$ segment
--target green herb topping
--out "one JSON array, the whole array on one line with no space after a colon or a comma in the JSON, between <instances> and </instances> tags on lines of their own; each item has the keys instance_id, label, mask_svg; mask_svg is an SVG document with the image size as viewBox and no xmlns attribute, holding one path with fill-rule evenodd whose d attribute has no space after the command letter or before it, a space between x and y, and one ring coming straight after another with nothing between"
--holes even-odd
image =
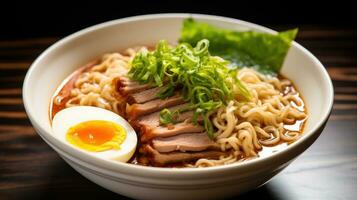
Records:
<instances>
[{"instance_id":1,"label":"green herb topping","mask_svg":"<svg viewBox=\"0 0 357 200\"><path fill-rule=\"evenodd\" d=\"M211 56L209 52L209 42L207 39L199 40L195 48L187 43L182 43L174 47L170 47L166 41L160 41L156 47L156 50L151 52L147 51L142 51L137 54L131 63L131 68L129 72L129 77L141 83L151 83L157 86L165 86L158 94L160 98L165 98L173 95L175 91L180 91L183 96L190 104L189 109L194 110L193 122L197 124L198 117L202 117L204 126L209 137L213 138L214 130L208 113L215 110L238 95L246 99L250 99L250 94L236 76L236 70L230 70L228 67L228 62L219 57ZM174 123L172 114L169 110L165 109L160 113L160 123L165 124Z\"/></svg>"}]
</instances>

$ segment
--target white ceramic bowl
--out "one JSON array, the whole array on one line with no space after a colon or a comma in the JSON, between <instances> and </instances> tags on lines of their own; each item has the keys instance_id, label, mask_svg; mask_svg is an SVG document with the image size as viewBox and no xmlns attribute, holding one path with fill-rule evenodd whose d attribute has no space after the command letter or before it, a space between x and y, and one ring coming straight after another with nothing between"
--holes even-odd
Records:
<instances>
[{"instance_id":1,"label":"white ceramic bowl","mask_svg":"<svg viewBox=\"0 0 357 200\"><path fill-rule=\"evenodd\" d=\"M26 76L23 87L23 99L27 114L31 122L38 133L63 159L82 175L101 186L118 193L130 197L140 199L214 199L233 196L255 188L265 183L282 170L293 160L313 143L321 133L327 120L333 104L333 89L331 81L323 65L307 50L295 42L289 52L281 72L293 81L304 97L308 108L309 116L303 137L285 149L270 156L240 163L217 167L194 169L186 168L182 169L146 167L100 159L81 152L69 145L56 139L51 132L51 128L48 113L50 99L57 87L63 79L80 66L104 53L116 51L137 45L152 45L163 38L175 43L179 37L183 19L190 17L220 27L238 30L254 30L264 32L275 33L272 30L250 23L234 19L214 16L190 14L158 14L133 17L111 21L88 28L73 34L57 42L40 55L32 65Z\"/></svg>"}]
</instances>

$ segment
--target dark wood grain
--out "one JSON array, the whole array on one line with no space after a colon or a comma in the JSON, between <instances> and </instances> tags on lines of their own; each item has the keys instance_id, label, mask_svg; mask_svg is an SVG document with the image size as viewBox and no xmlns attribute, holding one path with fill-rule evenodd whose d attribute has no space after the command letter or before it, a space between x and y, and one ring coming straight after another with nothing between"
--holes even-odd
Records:
<instances>
[{"instance_id":1,"label":"dark wood grain","mask_svg":"<svg viewBox=\"0 0 357 200\"><path fill-rule=\"evenodd\" d=\"M257 198L276 199L357 199L357 194L355 190L357 186L357 30L318 26L302 26L297 41L314 53L325 65L334 82L335 92L335 102L331 117L321 137L302 155L284 171L267 184L262 187L233 199L253 199ZM65 199L69 198L84 199L127 199L106 190L92 183L77 173L62 160L36 133L28 120L22 103L21 90L23 80L26 72L32 61L47 47L59 39L55 37L9 40L0 41L0 199ZM271 26L276 29L283 30L286 26Z\"/></svg>"}]
</instances>

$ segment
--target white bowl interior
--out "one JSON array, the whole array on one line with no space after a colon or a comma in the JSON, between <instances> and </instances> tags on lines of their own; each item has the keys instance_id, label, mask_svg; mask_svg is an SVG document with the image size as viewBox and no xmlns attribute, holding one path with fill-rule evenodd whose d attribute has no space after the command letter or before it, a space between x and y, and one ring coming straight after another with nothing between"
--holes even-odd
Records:
<instances>
[{"instance_id":1,"label":"white bowl interior","mask_svg":"<svg viewBox=\"0 0 357 200\"><path fill-rule=\"evenodd\" d=\"M37 129L41 129L42 134L47 134L46 137L51 138L51 130L49 118L49 102L58 85L71 73L79 67L96 58L104 53L123 50L129 47L140 45L152 45L161 39L165 39L175 43L179 37L183 19L189 16L184 14L174 14L172 15L157 15L142 17L134 17L110 22L92 27L76 33L58 42L43 53L34 63L29 71L24 84L23 93L25 106L30 119ZM306 135L313 134L312 130L318 128L326 118L331 109L333 92L331 82L326 72L321 64L313 55L296 43L294 43L287 56L281 73L294 82L304 98L307 104L309 117L305 130ZM266 28L241 21L219 17L200 15L193 15L194 18L218 26L231 29L244 30L251 29L259 31L274 32Z\"/></svg>"}]
</instances>

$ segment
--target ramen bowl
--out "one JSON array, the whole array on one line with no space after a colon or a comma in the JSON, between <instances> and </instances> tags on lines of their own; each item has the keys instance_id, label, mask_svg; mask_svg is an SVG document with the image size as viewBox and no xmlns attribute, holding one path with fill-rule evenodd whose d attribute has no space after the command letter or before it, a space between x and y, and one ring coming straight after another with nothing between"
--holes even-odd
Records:
<instances>
[{"instance_id":1,"label":"ramen bowl","mask_svg":"<svg viewBox=\"0 0 357 200\"><path fill-rule=\"evenodd\" d=\"M50 100L59 84L78 67L95 58L107 52L119 51L132 46L143 45L153 45L163 38L174 43L179 38L183 19L190 17L219 27L236 30L253 30L262 32L275 33L273 30L257 25L239 20L215 16L192 14L158 14L133 17L111 21L87 28L71 35L57 42L41 54L31 66L26 76L23 87L23 99L26 111L33 126L46 143L52 147L68 164L85 177L97 184L119 194L138 199L215 199L235 196L258 187L264 184L290 164L293 160L307 149L320 135L328 119L333 103L333 88L330 78L323 65L310 52L300 45L294 42L287 55L281 73L294 82L304 98L308 111L308 117L303 136L283 150L274 153L268 156L229 165L204 168L163 168L142 166L102 159L86 154L58 139L52 134L49 116L49 106Z\"/></svg>"}]
</instances>

